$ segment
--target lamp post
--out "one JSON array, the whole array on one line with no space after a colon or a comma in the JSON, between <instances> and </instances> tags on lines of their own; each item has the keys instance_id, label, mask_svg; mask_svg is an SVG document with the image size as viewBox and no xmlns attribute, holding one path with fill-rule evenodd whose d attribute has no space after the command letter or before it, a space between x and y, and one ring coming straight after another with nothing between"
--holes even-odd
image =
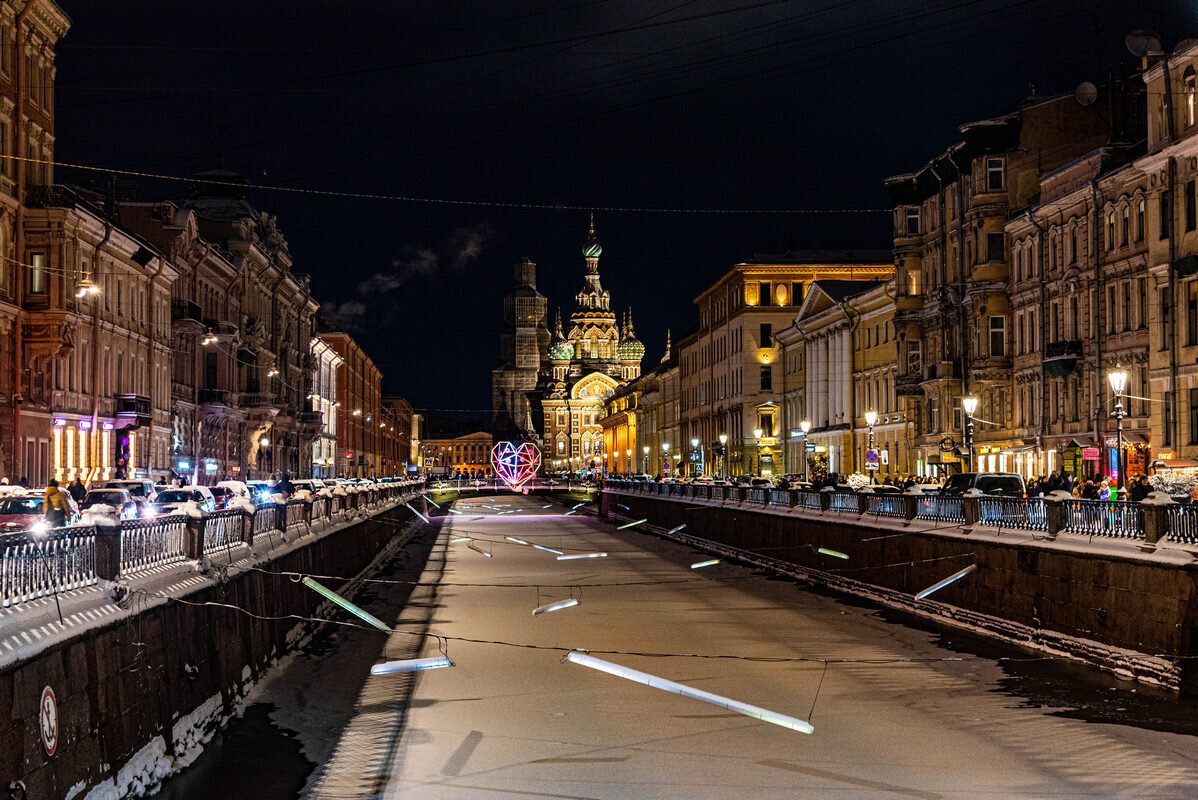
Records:
<instances>
[{"instance_id":1,"label":"lamp post","mask_svg":"<svg viewBox=\"0 0 1198 800\"><path fill-rule=\"evenodd\" d=\"M692 465L692 477L696 476L699 473L698 466L699 461L698 456L700 440L696 437L692 437L691 441L692 449L691 457Z\"/></svg>"},{"instance_id":2,"label":"lamp post","mask_svg":"<svg viewBox=\"0 0 1198 800\"><path fill-rule=\"evenodd\" d=\"M727 461L726 446L728 437L727 434L719 434L719 440L721 444L722 476L726 481L727 475Z\"/></svg>"},{"instance_id":3,"label":"lamp post","mask_svg":"<svg viewBox=\"0 0 1198 800\"><path fill-rule=\"evenodd\" d=\"M965 436L965 444L967 448L969 456L969 462L968 469L964 472L970 472L975 471L975 461L973 444L974 418L978 403L978 399L975 395L962 398L962 406L966 415Z\"/></svg>"},{"instance_id":4,"label":"lamp post","mask_svg":"<svg viewBox=\"0 0 1198 800\"><path fill-rule=\"evenodd\" d=\"M668 471L669 464L668 459L668 452L670 448L670 444L667 442L663 442L661 446L663 453L663 467L662 472L663 478Z\"/></svg>"},{"instance_id":5,"label":"lamp post","mask_svg":"<svg viewBox=\"0 0 1198 800\"><path fill-rule=\"evenodd\" d=\"M1124 370L1116 370L1108 373L1108 379L1111 387L1115 394L1116 401L1112 415L1117 419L1116 487L1122 488L1124 484L1124 459L1122 429L1123 420L1126 415L1122 401L1128 377L1128 372Z\"/></svg>"},{"instance_id":6,"label":"lamp post","mask_svg":"<svg viewBox=\"0 0 1198 800\"><path fill-rule=\"evenodd\" d=\"M811 426L810 420L805 419L800 422L800 428L803 433L803 445L802 458L804 470L803 471L804 481L806 482L809 477L807 450L807 439Z\"/></svg>"},{"instance_id":7,"label":"lamp post","mask_svg":"<svg viewBox=\"0 0 1198 800\"><path fill-rule=\"evenodd\" d=\"M757 476L761 477L761 465L760 442L763 432L761 428L755 428L753 432L755 439L755 446L757 461Z\"/></svg>"},{"instance_id":8,"label":"lamp post","mask_svg":"<svg viewBox=\"0 0 1198 800\"><path fill-rule=\"evenodd\" d=\"M628 475L631 476L632 464L632 449L628 448L626 451L627 459L627 465Z\"/></svg>"},{"instance_id":9,"label":"lamp post","mask_svg":"<svg viewBox=\"0 0 1198 800\"><path fill-rule=\"evenodd\" d=\"M643 453L642 474L648 474L648 458L650 450L650 447L646 445L643 448Z\"/></svg>"},{"instance_id":10,"label":"lamp post","mask_svg":"<svg viewBox=\"0 0 1198 800\"><path fill-rule=\"evenodd\" d=\"M868 435L867 454L874 449L874 434L873 429L877 420L877 416L876 412L872 410L867 410L864 416L868 429ZM877 470L876 469L866 469L870 474L870 483L874 483L874 474ZM868 467L868 460L865 465Z\"/></svg>"}]
</instances>

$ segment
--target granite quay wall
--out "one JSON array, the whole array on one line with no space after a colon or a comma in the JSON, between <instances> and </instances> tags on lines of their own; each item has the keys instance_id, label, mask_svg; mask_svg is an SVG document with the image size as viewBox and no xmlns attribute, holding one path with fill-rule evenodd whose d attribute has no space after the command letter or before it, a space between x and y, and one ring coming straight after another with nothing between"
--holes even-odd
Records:
<instances>
[{"instance_id":1,"label":"granite quay wall","mask_svg":"<svg viewBox=\"0 0 1198 800\"><path fill-rule=\"evenodd\" d=\"M822 585L995 635L1011 642L1078 658L1128 676L1160 683L1191 693L1198 691L1198 569L1197 554L1184 544L1163 539L1150 547L1142 538L1059 533L1053 538L1037 529L1001 527L951 519L923 519L869 512L870 499L853 498L853 507L836 510L826 497L822 507L804 507L802 498L769 504L754 501L745 489L729 490L727 498L665 493L656 488L608 485L603 492L602 515L623 520L648 519L637 530L661 533L686 525L671 536L719 554L800 576ZM914 595L972 563L977 570L920 601ZM847 559L819 553L820 548L842 553Z\"/></svg>"}]
</instances>

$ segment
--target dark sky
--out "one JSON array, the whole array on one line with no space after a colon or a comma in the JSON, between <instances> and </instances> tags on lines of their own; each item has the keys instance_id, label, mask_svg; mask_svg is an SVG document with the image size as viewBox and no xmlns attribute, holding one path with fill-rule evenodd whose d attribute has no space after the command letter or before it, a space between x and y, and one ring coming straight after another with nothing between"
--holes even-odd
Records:
<instances>
[{"instance_id":1,"label":"dark sky","mask_svg":"<svg viewBox=\"0 0 1198 800\"><path fill-rule=\"evenodd\" d=\"M489 409L490 371L497 363L501 298L510 288L512 262L525 255L539 262L540 289L568 315L582 281L587 212L567 207L829 210L886 208L882 178L914 169L955 140L956 125L1010 111L1035 86L1040 94L1063 92L1132 62L1122 40L1132 27L1158 28L1167 48L1198 31L1198 13L1180 3L1059 0L949 0L874 2L810 2L806 0L440 0L433 2L365 0L150 2L60 0L74 24L57 51L57 156L61 161L181 176L222 164L261 184L345 192L551 205L547 210L326 197L258 189L251 198L259 208L277 214L299 272L309 273L321 304L359 339L384 372L386 383L424 409ZM603 281L620 310L631 305L649 365L661 357L667 326L677 334L694 324L693 297L738 261L789 248L886 248L891 240L889 213L715 214L603 211L597 215ZM143 200L183 196L182 183L142 180ZM59 182L97 180L97 176L62 168Z\"/></svg>"}]
</instances>

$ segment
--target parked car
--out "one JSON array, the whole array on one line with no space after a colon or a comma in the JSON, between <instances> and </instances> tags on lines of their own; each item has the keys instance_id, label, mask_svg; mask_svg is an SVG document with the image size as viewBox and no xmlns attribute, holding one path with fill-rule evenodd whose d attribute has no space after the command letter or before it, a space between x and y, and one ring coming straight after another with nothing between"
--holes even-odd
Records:
<instances>
[{"instance_id":1,"label":"parked car","mask_svg":"<svg viewBox=\"0 0 1198 800\"><path fill-rule=\"evenodd\" d=\"M171 489L160 494L154 504L154 509L160 514L179 513L188 501L197 503L202 511L213 512L217 510L214 495L209 487L194 485Z\"/></svg>"},{"instance_id":2,"label":"parked car","mask_svg":"<svg viewBox=\"0 0 1198 800\"><path fill-rule=\"evenodd\" d=\"M121 488L102 488L89 490L79 505L81 511L85 512L97 506L107 506L113 509L112 513L115 518L121 520L137 519L141 514L141 508L128 490Z\"/></svg>"},{"instance_id":3,"label":"parked car","mask_svg":"<svg viewBox=\"0 0 1198 800\"><path fill-rule=\"evenodd\" d=\"M125 489L137 500L147 503L152 503L157 493L154 483L149 480L142 480L128 479L126 480L109 480L93 486L94 489L102 488Z\"/></svg>"},{"instance_id":4,"label":"parked car","mask_svg":"<svg viewBox=\"0 0 1198 800\"><path fill-rule=\"evenodd\" d=\"M217 510L224 510L236 495L229 487L217 486L211 487L211 491L215 504Z\"/></svg>"},{"instance_id":5,"label":"parked car","mask_svg":"<svg viewBox=\"0 0 1198 800\"><path fill-rule=\"evenodd\" d=\"M959 473L949 477L942 486L940 495L961 495L972 489L980 490L983 494L1012 497L1026 497L1026 487L1021 476L1014 473Z\"/></svg>"},{"instance_id":6,"label":"parked car","mask_svg":"<svg viewBox=\"0 0 1198 800\"><path fill-rule=\"evenodd\" d=\"M44 494L34 494L32 490L26 495L8 494L0 499L0 534L34 530L35 531L48 530L44 514ZM65 493L69 508L67 525L75 524L80 516L79 508L69 494Z\"/></svg>"}]
</instances>

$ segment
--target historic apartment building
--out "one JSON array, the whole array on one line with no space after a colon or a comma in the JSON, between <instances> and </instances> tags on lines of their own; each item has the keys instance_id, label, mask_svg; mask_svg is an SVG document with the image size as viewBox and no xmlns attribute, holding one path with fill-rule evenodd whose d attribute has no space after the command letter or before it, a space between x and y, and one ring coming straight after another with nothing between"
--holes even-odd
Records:
<instances>
[{"instance_id":1,"label":"historic apartment building","mask_svg":"<svg viewBox=\"0 0 1198 800\"><path fill-rule=\"evenodd\" d=\"M312 338L312 349L315 365L311 395L312 410L321 414L321 426L312 446L312 476L317 477L335 477L338 463L338 441L337 436L339 420L338 377L339 368L344 364L344 360L329 343L319 336Z\"/></svg>"},{"instance_id":2,"label":"historic apartment building","mask_svg":"<svg viewBox=\"0 0 1198 800\"><path fill-rule=\"evenodd\" d=\"M784 371L774 333L792 325L811 285L818 280L888 280L894 275L889 253L813 251L757 258L737 265L695 300L700 315L697 333L679 345L681 392L679 446L686 448L684 462L694 453L698 471L711 472L716 468L716 456L722 449L729 475L784 472L783 445L788 434L781 409ZM828 405L828 426L848 425L849 405ZM728 440L721 446L720 435Z\"/></svg>"},{"instance_id":3,"label":"historic apartment building","mask_svg":"<svg viewBox=\"0 0 1198 800\"><path fill-rule=\"evenodd\" d=\"M382 410L381 399L381 373L370 358L350 335L344 332L323 332L318 335L341 359L336 380L338 417L336 474L342 477L365 478L381 475Z\"/></svg>"}]
</instances>

